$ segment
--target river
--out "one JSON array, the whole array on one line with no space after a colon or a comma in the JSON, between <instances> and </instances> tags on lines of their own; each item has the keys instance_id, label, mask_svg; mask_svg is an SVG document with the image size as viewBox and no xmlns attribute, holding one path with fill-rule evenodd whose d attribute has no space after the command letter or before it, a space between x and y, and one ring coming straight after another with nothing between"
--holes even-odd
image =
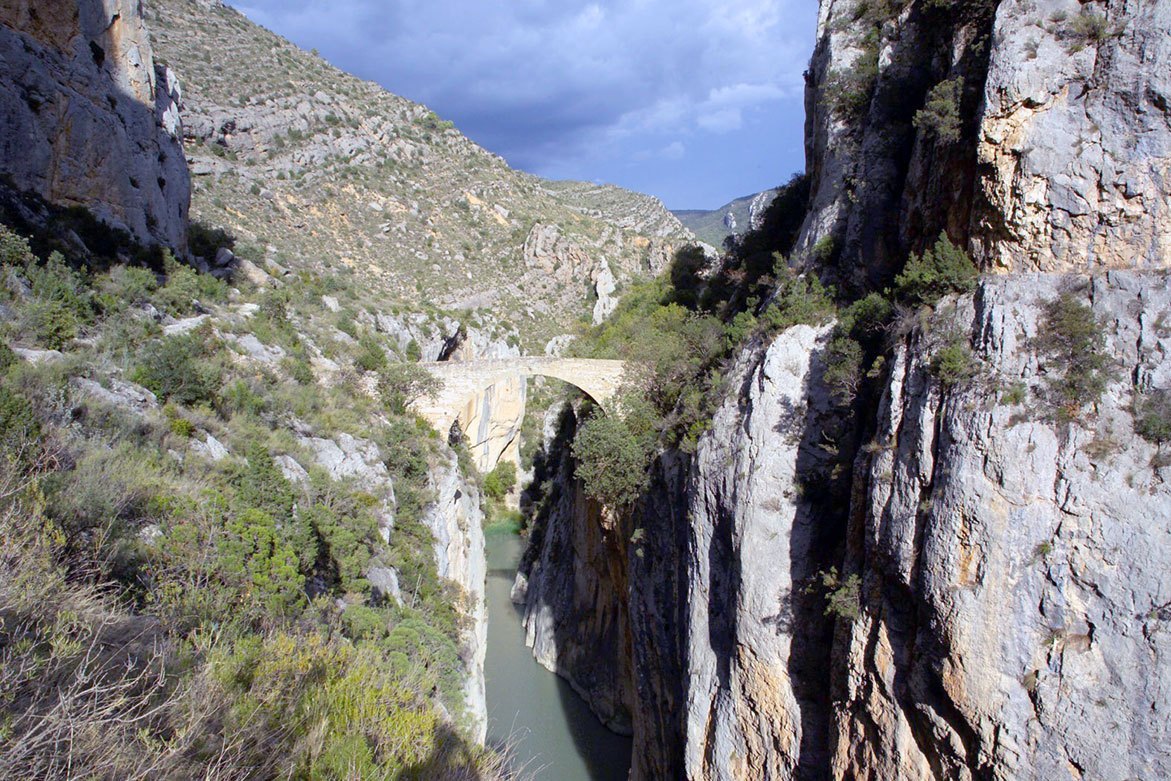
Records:
<instances>
[{"instance_id":1,"label":"river","mask_svg":"<svg viewBox=\"0 0 1171 781\"><path fill-rule=\"evenodd\" d=\"M525 541L508 531L488 532L486 539L488 570L486 594L489 621L485 667L489 744L509 743L518 766L535 781L625 781L630 765L632 740L607 730L565 681L536 663L525 644L520 612L510 599L510 592Z\"/></svg>"}]
</instances>

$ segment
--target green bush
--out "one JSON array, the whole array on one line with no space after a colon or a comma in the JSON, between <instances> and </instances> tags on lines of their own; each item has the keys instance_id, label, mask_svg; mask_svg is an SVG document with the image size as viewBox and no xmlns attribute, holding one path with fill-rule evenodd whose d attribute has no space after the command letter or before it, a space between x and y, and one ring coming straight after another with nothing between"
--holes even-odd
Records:
<instances>
[{"instance_id":1,"label":"green bush","mask_svg":"<svg viewBox=\"0 0 1171 781\"><path fill-rule=\"evenodd\" d=\"M257 509L247 509L229 518L226 524L226 534L220 541L218 556L222 572L230 582L240 583L258 616L279 620L293 617L305 604L304 581L299 571L298 558L294 550L281 540L275 521L268 513Z\"/></svg>"},{"instance_id":2,"label":"green bush","mask_svg":"<svg viewBox=\"0 0 1171 781\"><path fill-rule=\"evenodd\" d=\"M1164 389L1157 389L1136 398L1134 412L1136 433L1148 441L1157 444L1162 444L1171 441L1171 393Z\"/></svg>"},{"instance_id":3,"label":"green bush","mask_svg":"<svg viewBox=\"0 0 1171 781\"><path fill-rule=\"evenodd\" d=\"M405 412L408 405L417 399L432 395L440 390L442 383L424 368L412 363L397 363L384 366L379 372L378 389L383 402L393 411L400 414Z\"/></svg>"},{"instance_id":4,"label":"green bush","mask_svg":"<svg viewBox=\"0 0 1171 781\"><path fill-rule=\"evenodd\" d=\"M301 513L320 541L329 572L347 593L366 593L370 587L365 578L365 573L371 557L370 547L378 532L376 523L368 516L351 509L350 513L342 514L325 503L318 502Z\"/></svg>"},{"instance_id":5,"label":"green bush","mask_svg":"<svg viewBox=\"0 0 1171 781\"><path fill-rule=\"evenodd\" d=\"M16 354L6 342L0 340L0 376L2 376L9 368L17 363L19 359Z\"/></svg>"},{"instance_id":6,"label":"green bush","mask_svg":"<svg viewBox=\"0 0 1171 781\"><path fill-rule=\"evenodd\" d=\"M201 329L185 334L174 335L144 345L131 375L134 381L146 387L163 399L186 405L213 402L221 385L223 365L218 342L207 332Z\"/></svg>"},{"instance_id":7,"label":"green bush","mask_svg":"<svg viewBox=\"0 0 1171 781\"><path fill-rule=\"evenodd\" d=\"M863 354L861 345L851 337L837 336L828 343L824 356L825 366L823 379L830 391L834 401L841 405L847 405L853 402L862 379L862 368Z\"/></svg>"},{"instance_id":8,"label":"green bush","mask_svg":"<svg viewBox=\"0 0 1171 781\"><path fill-rule=\"evenodd\" d=\"M163 411L168 423L171 432L183 438L190 438L194 432L195 428L194 424L183 416L180 410L172 404L168 404L164 406Z\"/></svg>"},{"instance_id":9,"label":"green bush","mask_svg":"<svg viewBox=\"0 0 1171 781\"><path fill-rule=\"evenodd\" d=\"M379 339L371 334L363 334L359 340L355 361L358 367L364 371L379 371L386 368L388 364L386 353Z\"/></svg>"},{"instance_id":10,"label":"green bush","mask_svg":"<svg viewBox=\"0 0 1171 781\"><path fill-rule=\"evenodd\" d=\"M1050 368L1056 368L1056 372L1049 371L1046 378L1049 389L1057 404L1059 418L1075 418L1085 406L1096 404L1105 391L1109 379L1107 371L1111 363L1105 349L1105 331L1089 307L1072 292L1065 292L1046 305L1034 344L1036 350L1051 361Z\"/></svg>"},{"instance_id":11,"label":"green bush","mask_svg":"<svg viewBox=\"0 0 1171 781\"><path fill-rule=\"evenodd\" d=\"M913 119L914 126L923 131L933 134L938 141L945 143L953 143L959 140L961 129L960 102L962 87L962 78L953 78L939 83L930 90L926 98L924 108L916 112Z\"/></svg>"},{"instance_id":12,"label":"green bush","mask_svg":"<svg viewBox=\"0 0 1171 781\"><path fill-rule=\"evenodd\" d=\"M821 582L812 584L806 588L806 593L813 593L820 588L823 592L826 600L825 615L837 617L851 622L861 614L861 600L860 596L861 582L857 573L843 578L835 566L826 571L819 572L815 579Z\"/></svg>"},{"instance_id":13,"label":"green bush","mask_svg":"<svg viewBox=\"0 0 1171 781\"><path fill-rule=\"evenodd\" d=\"M912 306L933 305L945 295L953 293L968 293L975 289L978 279L978 271L967 253L954 245L946 235L941 233L934 247L924 252L922 256L912 255L895 281L894 294L899 301Z\"/></svg>"},{"instance_id":14,"label":"green bush","mask_svg":"<svg viewBox=\"0 0 1171 781\"><path fill-rule=\"evenodd\" d=\"M16 267L23 267L36 261L27 239L10 230L6 225L0 224L0 265Z\"/></svg>"},{"instance_id":15,"label":"green bush","mask_svg":"<svg viewBox=\"0 0 1171 781\"><path fill-rule=\"evenodd\" d=\"M32 295L21 311L21 328L32 335L39 343L51 349L60 349L77 336L82 326L92 323L95 313L92 293L83 277L68 266L60 253L54 251L44 264L29 264L24 273L29 283Z\"/></svg>"},{"instance_id":16,"label":"green bush","mask_svg":"<svg viewBox=\"0 0 1171 781\"><path fill-rule=\"evenodd\" d=\"M122 311L128 307L150 302L153 295L158 288L158 279L150 269L128 266L115 266L98 283L99 297L103 309L106 313Z\"/></svg>"},{"instance_id":17,"label":"green bush","mask_svg":"<svg viewBox=\"0 0 1171 781\"><path fill-rule=\"evenodd\" d=\"M0 450L4 459L12 466L23 469L31 465L35 459L39 450L38 444L41 434L41 428L33 409L27 399L11 390L4 384L0 383Z\"/></svg>"},{"instance_id":18,"label":"green bush","mask_svg":"<svg viewBox=\"0 0 1171 781\"><path fill-rule=\"evenodd\" d=\"M496 501L501 501L517 485L517 473L516 464L509 460L501 460L494 469L484 476L483 489L485 494Z\"/></svg>"},{"instance_id":19,"label":"green bush","mask_svg":"<svg viewBox=\"0 0 1171 781\"><path fill-rule=\"evenodd\" d=\"M821 324L832 318L836 311L831 294L812 273L795 277L785 271L783 276L778 279L778 286L774 298L760 318L772 332L777 332L798 324Z\"/></svg>"},{"instance_id":20,"label":"green bush","mask_svg":"<svg viewBox=\"0 0 1171 781\"><path fill-rule=\"evenodd\" d=\"M935 353L930 362L930 371L944 386L950 388L960 385L974 377L977 372L977 365L976 360L964 338L955 338Z\"/></svg>"},{"instance_id":21,"label":"green bush","mask_svg":"<svg viewBox=\"0 0 1171 781\"><path fill-rule=\"evenodd\" d=\"M160 309L173 316L182 317L194 313L196 309L196 302L208 303L221 302L227 299L227 284L208 274L202 274L190 267L179 263L168 254L166 258L166 283L156 290L151 301Z\"/></svg>"},{"instance_id":22,"label":"green bush","mask_svg":"<svg viewBox=\"0 0 1171 781\"><path fill-rule=\"evenodd\" d=\"M865 38L862 49L850 66L835 71L829 76L823 93L825 102L830 111L848 121L856 121L864 116L873 94L879 71L878 35L876 31Z\"/></svg>"},{"instance_id":23,"label":"green bush","mask_svg":"<svg viewBox=\"0 0 1171 781\"><path fill-rule=\"evenodd\" d=\"M298 357L286 357L282 362L282 367L289 376L293 380L300 385L307 386L312 385L315 379L314 373L310 364L306 359Z\"/></svg>"},{"instance_id":24,"label":"green bush","mask_svg":"<svg viewBox=\"0 0 1171 781\"><path fill-rule=\"evenodd\" d=\"M576 476L582 480L586 492L604 505L616 509L628 507L638 497L645 484L649 449L636 438L624 421L616 415L597 415L585 421L579 428L572 444L572 452L577 461Z\"/></svg>"}]
</instances>

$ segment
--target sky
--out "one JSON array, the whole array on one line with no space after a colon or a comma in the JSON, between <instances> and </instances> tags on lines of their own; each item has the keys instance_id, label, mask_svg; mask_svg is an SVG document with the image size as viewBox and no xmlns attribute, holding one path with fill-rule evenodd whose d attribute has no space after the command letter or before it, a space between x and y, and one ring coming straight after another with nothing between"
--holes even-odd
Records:
<instances>
[{"instance_id":1,"label":"sky","mask_svg":"<svg viewBox=\"0 0 1171 781\"><path fill-rule=\"evenodd\" d=\"M803 73L813 46L817 0L596 0L241 0L237 10L306 49L315 49L332 64L427 106L481 145L505 158L512 166L548 178L606 182L659 196L669 208L715 209L730 200L781 184L803 168Z\"/></svg>"}]
</instances>

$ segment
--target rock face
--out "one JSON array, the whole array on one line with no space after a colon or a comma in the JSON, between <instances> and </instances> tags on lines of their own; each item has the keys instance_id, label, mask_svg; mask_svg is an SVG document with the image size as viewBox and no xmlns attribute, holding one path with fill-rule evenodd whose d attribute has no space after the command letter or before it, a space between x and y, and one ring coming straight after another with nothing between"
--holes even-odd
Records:
<instances>
[{"instance_id":1,"label":"rock face","mask_svg":"<svg viewBox=\"0 0 1171 781\"><path fill-rule=\"evenodd\" d=\"M729 399L714 416L710 435L704 437L691 467L686 516L689 520L686 568L688 612L685 747L682 765L688 779L795 778L826 762L816 748L824 741L826 680L825 623L819 606L804 590L816 572L818 539L826 530L803 484L828 456L819 446L820 420L832 413L828 392L820 385L820 354L830 329L799 325L784 333L763 351L746 353L732 378L733 386L744 388L739 398Z\"/></svg>"},{"instance_id":2,"label":"rock face","mask_svg":"<svg viewBox=\"0 0 1171 781\"><path fill-rule=\"evenodd\" d=\"M439 575L456 583L464 594L463 614L470 619L464 638L466 652L464 659L467 672L465 700L472 727L472 735L481 743L485 740L487 723L484 670L487 638L487 617L485 597L487 566L483 529L483 514L478 490L466 480L460 471L454 453L448 452L446 464L431 472L436 499L423 519L435 538L435 552Z\"/></svg>"},{"instance_id":3,"label":"rock face","mask_svg":"<svg viewBox=\"0 0 1171 781\"><path fill-rule=\"evenodd\" d=\"M1167 290L1168 53L1168 3L1096 5L1058 2L877 3L825 0L808 85L809 202L794 257L824 264L848 292L884 286L907 258L945 231L991 270L970 295L946 299L893 344L876 378L881 402L846 417L825 391L821 354L829 331L799 325L742 351L728 375L729 392L694 454L661 453L646 493L628 517L609 519L567 493L534 542L525 598L535 650L597 702L624 690L580 654L594 646L609 660L614 636L628 636L635 779L931 779L1125 779L1171 777L1171 469L1165 448L1137 435L1135 415L1145 393L1171 391L1171 294ZM1104 334L1109 379L1103 398L1070 423L1055 412L1049 384L1066 370L1033 341L1047 327L1046 306L1063 292L1090 306ZM941 383L935 356L951 345L970 350L976 376L956 384ZM593 613L574 601L608 583L623 596L599 592ZM607 523L624 543L605 544ZM853 421L847 437L834 436L843 420Z\"/></svg>"},{"instance_id":4,"label":"rock face","mask_svg":"<svg viewBox=\"0 0 1171 781\"><path fill-rule=\"evenodd\" d=\"M898 349L875 435L880 445L861 467L870 483L857 510L849 568L863 576L863 615L839 635L833 766L835 778L1129 779L1167 777L1171 770L1171 636L1168 632L1171 567L1171 476L1161 449L1136 436L1130 407L1137 390L1171 386L1167 357L1171 336L1161 324L1171 315L1171 298L1161 276L1112 272L1089 283L1080 294L1107 328L1112 380L1095 416L1069 428L1046 421L1039 410L1044 378L1057 370L1027 348L1038 331L1043 307L1068 281L1045 274L989 280L947 318L967 335L982 362L982 380L961 391L944 392L929 374L929 349L917 338ZM1029 389L1024 404L1004 404L998 388L1019 382Z\"/></svg>"},{"instance_id":5,"label":"rock face","mask_svg":"<svg viewBox=\"0 0 1171 781\"><path fill-rule=\"evenodd\" d=\"M526 641L538 662L566 679L605 724L619 732L630 734L633 699L629 628L627 609L626 537L617 518L586 496L579 480L573 477L568 444L577 428L573 410L566 408L549 451L560 454L558 463L547 465L551 479L548 496L532 525L531 543L520 569L513 599L522 603Z\"/></svg>"},{"instance_id":6,"label":"rock face","mask_svg":"<svg viewBox=\"0 0 1171 781\"><path fill-rule=\"evenodd\" d=\"M190 188L179 117L180 89L173 71L155 62L139 4L128 0L17 0L0 5L0 169L18 189L32 191L54 204L84 206L115 227L124 228L141 241L185 251Z\"/></svg>"},{"instance_id":7,"label":"rock face","mask_svg":"<svg viewBox=\"0 0 1171 781\"><path fill-rule=\"evenodd\" d=\"M1108 268L1166 268L1171 262L1166 218L1171 202L1165 182L1171 161L1171 113L1167 112L1171 48L1166 35L1171 9L1165 4L1084 5L1063 0L895 4L890 17L876 17L874 5L854 0L825 0L820 9L817 46L811 64L807 95L807 156L812 188L811 205L796 253L811 257L829 247L844 280L883 284L908 254L931 244L942 229L994 270L1087 272ZM951 93L940 119L915 118L931 97ZM857 101L842 101L843 86L857 86Z\"/></svg>"},{"instance_id":8,"label":"rock face","mask_svg":"<svg viewBox=\"0 0 1171 781\"><path fill-rule=\"evenodd\" d=\"M990 265L1007 270L1092 271L1102 268L1165 268L1171 265L1171 189L1167 185L1171 159L1171 6L1166 3L1089 4L1006 0L998 6L980 127L979 159L981 207L977 217L978 234L974 244Z\"/></svg>"}]
</instances>

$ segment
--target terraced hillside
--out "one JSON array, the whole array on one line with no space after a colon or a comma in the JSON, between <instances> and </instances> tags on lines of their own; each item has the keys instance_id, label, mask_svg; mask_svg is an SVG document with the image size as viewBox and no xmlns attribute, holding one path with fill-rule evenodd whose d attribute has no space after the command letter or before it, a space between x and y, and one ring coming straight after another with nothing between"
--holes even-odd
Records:
<instances>
[{"instance_id":1,"label":"terraced hillside","mask_svg":"<svg viewBox=\"0 0 1171 781\"><path fill-rule=\"evenodd\" d=\"M613 187L550 182L510 169L501 158L483 150L427 109L341 71L253 23L232 8L202 0L148 0L145 9L158 56L177 70L183 84L186 145L194 179L193 219L229 229L238 239L238 255L294 269L350 269L378 302L425 302L439 308L491 315L506 328L513 325L532 350L591 310L601 280L602 295L632 278L660 272L678 245L694 238L657 200Z\"/></svg>"}]
</instances>

